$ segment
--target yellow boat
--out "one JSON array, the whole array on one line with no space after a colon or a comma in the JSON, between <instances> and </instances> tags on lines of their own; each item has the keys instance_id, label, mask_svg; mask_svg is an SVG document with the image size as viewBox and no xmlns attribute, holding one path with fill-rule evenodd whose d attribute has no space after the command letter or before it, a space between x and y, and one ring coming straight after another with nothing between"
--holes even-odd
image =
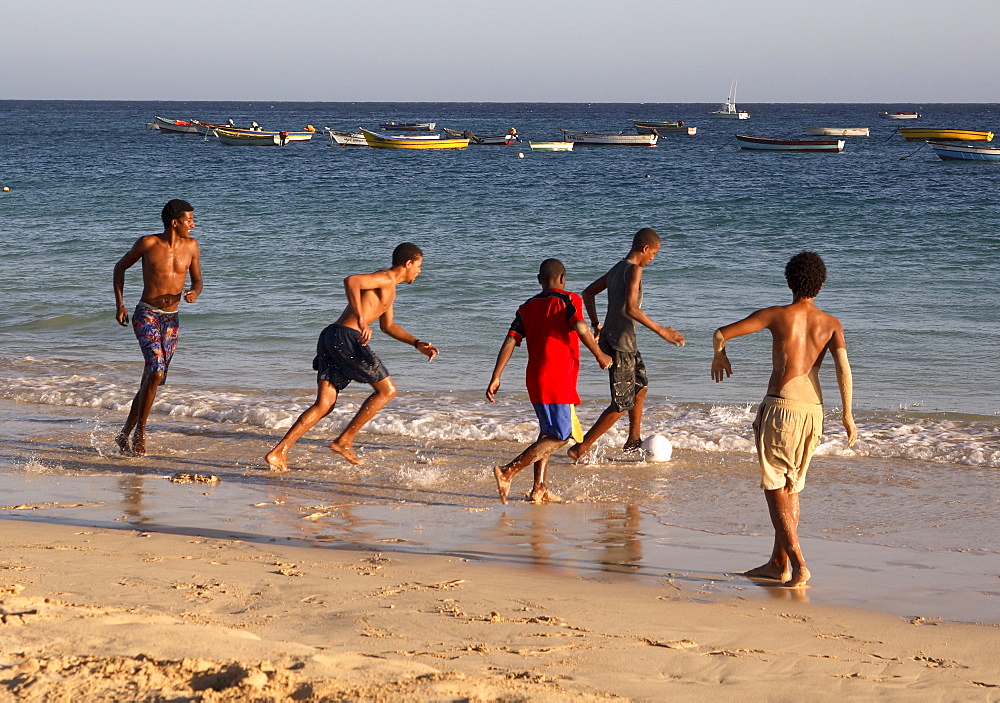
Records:
<instances>
[{"instance_id":1,"label":"yellow boat","mask_svg":"<svg viewBox=\"0 0 1000 703\"><path fill-rule=\"evenodd\" d=\"M469 138L442 139L425 136L390 136L369 131L359 127L359 131L363 134L368 145L373 148L392 149L439 149L462 150L466 149L470 142Z\"/></svg>"},{"instance_id":2,"label":"yellow boat","mask_svg":"<svg viewBox=\"0 0 1000 703\"><path fill-rule=\"evenodd\" d=\"M994 134L988 131L982 131L950 129L916 128L899 128L898 130L906 140L945 140L992 141Z\"/></svg>"}]
</instances>

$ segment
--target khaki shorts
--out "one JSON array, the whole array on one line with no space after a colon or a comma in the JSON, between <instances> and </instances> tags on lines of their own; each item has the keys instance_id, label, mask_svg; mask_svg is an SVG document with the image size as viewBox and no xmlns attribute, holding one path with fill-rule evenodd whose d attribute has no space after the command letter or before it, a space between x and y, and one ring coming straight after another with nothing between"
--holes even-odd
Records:
<instances>
[{"instance_id":1,"label":"khaki shorts","mask_svg":"<svg viewBox=\"0 0 1000 703\"><path fill-rule=\"evenodd\" d=\"M788 486L793 493L800 492L803 488L812 455L819 443L823 430L823 405L788 400L767 395L760 404L753 426L757 450L762 473L761 486L764 490L773 490Z\"/></svg>"}]
</instances>

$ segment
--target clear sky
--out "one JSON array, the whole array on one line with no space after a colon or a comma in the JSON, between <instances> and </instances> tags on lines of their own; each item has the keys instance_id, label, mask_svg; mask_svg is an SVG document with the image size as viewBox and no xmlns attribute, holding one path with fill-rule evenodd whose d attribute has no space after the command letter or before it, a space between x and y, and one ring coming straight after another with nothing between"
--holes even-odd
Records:
<instances>
[{"instance_id":1,"label":"clear sky","mask_svg":"<svg viewBox=\"0 0 1000 703\"><path fill-rule=\"evenodd\" d=\"M1000 101L1000 51L994 33L1000 18L1000 0L645 0L506 0L414 0L408 1L280 0L6 0L0 8L0 99L270 100L360 101L718 102L725 98L732 80L739 78L738 102L845 102L910 103Z\"/></svg>"}]
</instances>

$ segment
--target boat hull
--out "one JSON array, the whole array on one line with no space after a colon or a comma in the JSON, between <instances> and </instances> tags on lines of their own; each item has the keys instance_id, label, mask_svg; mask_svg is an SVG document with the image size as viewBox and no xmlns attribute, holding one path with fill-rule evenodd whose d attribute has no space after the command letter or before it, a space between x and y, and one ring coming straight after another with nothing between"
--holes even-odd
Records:
<instances>
[{"instance_id":1,"label":"boat hull","mask_svg":"<svg viewBox=\"0 0 1000 703\"><path fill-rule=\"evenodd\" d=\"M566 141L584 145L611 146L644 146L649 147L656 146L658 139L657 134L638 134L634 135L616 134L603 134L560 129Z\"/></svg>"},{"instance_id":2,"label":"boat hull","mask_svg":"<svg viewBox=\"0 0 1000 703\"><path fill-rule=\"evenodd\" d=\"M217 129L215 133L221 144L228 146L282 146L288 143L287 140L283 140L279 135L254 133L246 134L227 130Z\"/></svg>"},{"instance_id":3,"label":"boat hull","mask_svg":"<svg viewBox=\"0 0 1000 703\"><path fill-rule=\"evenodd\" d=\"M532 151L545 151L549 152L562 151L573 151L574 142L529 142L529 146Z\"/></svg>"},{"instance_id":4,"label":"boat hull","mask_svg":"<svg viewBox=\"0 0 1000 703\"><path fill-rule=\"evenodd\" d=\"M697 133L697 128L684 125L682 122L674 122L632 121L638 134L657 134L661 135L670 134L684 134L693 136Z\"/></svg>"},{"instance_id":5,"label":"boat hull","mask_svg":"<svg viewBox=\"0 0 1000 703\"><path fill-rule=\"evenodd\" d=\"M749 112L743 111L733 111L733 112L721 110L709 113L712 117L718 119L732 119L745 120L750 118Z\"/></svg>"},{"instance_id":6,"label":"boat hull","mask_svg":"<svg viewBox=\"0 0 1000 703\"><path fill-rule=\"evenodd\" d=\"M310 141L316 133L308 131L290 131L258 130L226 127L213 130L218 134L225 133L230 136L237 135L244 135L250 137L256 136L261 137L271 136L280 138L285 142L289 142Z\"/></svg>"},{"instance_id":7,"label":"boat hull","mask_svg":"<svg viewBox=\"0 0 1000 703\"><path fill-rule=\"evenodd\" d=\"M410 123L384 122L379 124L380 129L384 131L433 131L436 126L436 122L422 123Z\"/></svg>"},{"instance_id":8,"label":"boat hull","mask_svg":"<svg viewBox=\"0 0 1000 703\"><path fill-rule=\"evenodd\" d=\"M364 136L368 145L373 148L388 149L414 149L463 150L467 148L470 140L466 138L456 139L442 139L436 134L433 138L412 136L398 137L376 133L360 128L361 132Z\"/></svg>"},{"instance_id":9,"label":"boat hull","mask_svg":"<svg viewBox=\"0 0 1000 703\"><path fill-rule=\"evenodd\" d=\"M880 118L889 119L916 119L920 117L919 113L911 112L898 112L894 113L884 112L878 112L877 114Z\"/></svg>"},{"instance_id":10,"label":"boat hull","mask_svg":"<svg viewBox=\"0 0 1000 703\"><path fill-rule=\"evenodd\" d=\"M946 160L958 160L981 161L1000 162L1000 147L986 147L940 143L929 141L927 143L939 158Z\"/></svg>"},{"instance_id":11,"label":"boat hull","mask_svg":"<svg viewBox=\"0 0 1000 703\"><path fill-rule=\"evenodd\" d=\"M908 140L942 140L965 141L992 141L994 134L988 131L962 130L952 129L914 128L905 128L901 127L897 130Z\"/></svg>"},{"instance_id":12,"label":"boat hull","mask_svg":"<svg viewBox=\"0 0 1000 703\"><path fill-rule=\"evenodd\" d=\"M796 152L813 152L836 153L842 152L845 146L845 140L781 140L741 135L735 135L742 149L749 150Z\"/></svg>"},{"instance_id":13,"label":"boat hull","mask_svg":"<svg viewBox=\"0 0 1000 703\"><path fill-rule=\"evenodd\" d=\"M867 137L870 133L870 129L866 127L846 128L820 127L809 127L803 126L801 128L805 134L812 136L859 137Z\"/></svg>"},{"instance_id":14,"label":"boat hull","mask_svg":"<svg viewBox=\"0 0 1000 703\"><path fill-rule=\"evenodd\" d=\"M198 128L196 124L181 120L174 120L154 115L154 123L159 131L166 133L181 134L198 134Z\"/></svg>"},{"instance_id":15,"label":"boat hull","mask_svg":"<svg viewBox=\"0 0 1000 703\"><path fill-rule=\"evenodd\" d=\"M335 145L340 146L355 146L368 147L367 142L363 134L330 129L326 127L326 130L331 146Z\"/></svg>"}]
</instances>

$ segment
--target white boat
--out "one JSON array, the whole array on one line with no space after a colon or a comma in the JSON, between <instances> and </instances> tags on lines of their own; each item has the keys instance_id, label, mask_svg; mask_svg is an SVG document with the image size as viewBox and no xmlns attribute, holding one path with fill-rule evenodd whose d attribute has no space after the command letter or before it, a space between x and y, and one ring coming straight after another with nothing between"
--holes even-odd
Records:
<instances>
[{"instance_id":1,"label":"white boat","mask_svg":"<svg viewBox=\"0 0 1000 703\"><path fill-rule=\"evenodd\" d=\"M564 151L572 151L573 149L574 143L570 141L558 142L533 142L529 141L529 145L532 151L545 151L549 152Z\"/></svg>"},{"instance_id":2,"label":"white boat","mask_svg":"<svg viewBox=\"0 0 1000 703\"><path fill-rule=\"evenodd\" d=\"M812 127L802 126L801 128L807 135L814 136L863 137L869 136L870 130L866 127L850 127L846 128L824 127Z\"/></svg>"},{"instance_id":3,"label":"white boat","mask_svg":"<svg viewBox=\"0 0 1000 703\"><path fill-rule=\"evenodd\" d=\"M327 126L325 129L331 146L337 145L340 146L359 146L368 147L367 142L363 134L359 132L351 132L335 130Z\"/></svg>"},{"instance_id":4,"label":"white boat","mask_svg":"<svg viewBox=\"0 0 1000 703\"><path fill-rule=\"evenodd\" d=\"M845 140L801 140L797 139L783 140L742 135L734 135L740 144L741 149L752 150L810 152L824 152L837 153L842 152L845 146Z\"/></svg>"},{"instance_id":5,"label":"white boat","mask_svg":"<svg viewBox=\"0 0 1000 703\"><path fill-rule=\"evenodd\" d=\"M893 119L916 119L920 117L920 114L913 112L896 112L892 113L888 112L877 112L877 114L880 118Z\"/></svg>"},{"instance_id":6,"label":"white boat","mask_svg":"<svg viewBox=\"0 0 1000 703\"><path fill-rule=\"evenodd\" d=\"M750 116L748 112L738 110L736 106L735 100L737 81L734 80L727 100L721 105L719 110L708 113L714 117L725 119L737 119L742 120L749 119Z\"/></svg>"},{"instance_id":7,"label":"white boat","mask_svg":"<svg viewBox=\"0 0 1000 703\"><path fill-rule=\"evenodd\" d=\"M560 129L566 141L587 145L612 145L635 146L656 146L659 136L655 134L606 134Z\"/></svg>"}]
</instances>

